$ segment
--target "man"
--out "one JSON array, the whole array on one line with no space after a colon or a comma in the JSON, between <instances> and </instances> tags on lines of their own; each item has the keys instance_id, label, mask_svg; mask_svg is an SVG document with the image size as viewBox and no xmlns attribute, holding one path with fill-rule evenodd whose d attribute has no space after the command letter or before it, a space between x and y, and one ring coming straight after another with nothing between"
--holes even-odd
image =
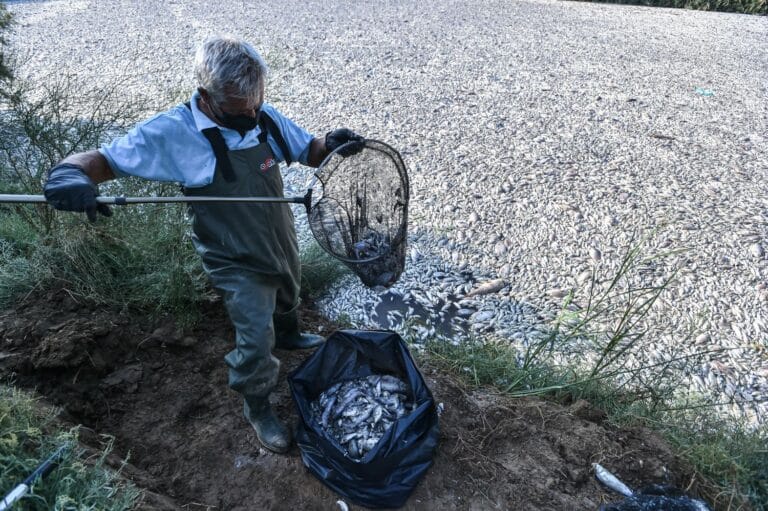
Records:
<instances>
[{"instance_id":1,"label":"man","mask_svg":"<svg viewBox=\"0 0 768 511\"><path fill-rule=\"evenodd\" d=\"M283 196L283 187L278 161L297 161L316 168L330 152L351 141L352 150L364 139L346 128L329 132L323 139L313 137L263 101L266 66L258 52L246 42L229 36L216 36L206 41L197 52L194 73L199 86L189 102L156 115L98 150L68 156L52 169L44 189L47 200L55 209L85 212L93 222L99 213L110 217L109 207L96 203L97 183L125 175L182 183L185 194L199 196ZM274 452L285 453L291 445L291 433L274 413L268 399L277 382L279 362L272 354L272 348L299 349L314 347L324 340L319 336L300 333L297 315L300 267L293 215L288 204L216 203L190 204L193 230L193 243L213 286L220 292L236 332L236 347L224 357L229 369L229 386L243 396L245 414L263 445Z\"/></svg>"}]
</instances>

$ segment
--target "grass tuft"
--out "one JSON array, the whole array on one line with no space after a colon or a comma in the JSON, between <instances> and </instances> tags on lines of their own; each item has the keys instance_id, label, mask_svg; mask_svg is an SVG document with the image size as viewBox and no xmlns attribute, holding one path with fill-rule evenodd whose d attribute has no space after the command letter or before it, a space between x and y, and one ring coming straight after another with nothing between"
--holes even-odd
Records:
<instances>
[{"instance_id":1,"label":"grass tuft","mask_svg":"<svg viewBox=\"0 0 768 511\"><path fill-rule=\"evenodd\" d=\"M646 425L662 433L699 473L694 489L720 509L765 509L768 502L768 434L743 421L721 413L720 407L734 405L734 400L718 402L712 397L688 392L687 375L693 373L704 358L719 352L686 352L680 349L671 354L655 351L653 340L664 334L663 326L650 326L647 320L657 300L664 295L677 274L675 259L681 252L669 252L645 258L642 247L651 244L650 237L632 242L615 268L596 268L584 295L576 289L568 296L548 335L533 338L520 345L504 340L469 336L453 343L440 339L430 339L421 347L429 362L458 375L470 386L491 386L508 395L518 397L535 395L565 403L584 399L606 412L609 422L619 425ZM689 328L689 340L697 330L697 324ZM682 339L679 346L691 344Z\"/></svg>"},{"instance_id":2,"label":"grass tuft","mask_svg":"<svg viewBox=\"0 0 768 511\"><path fill-rule=\"evenodd\" d=\"M2 383L0 387L0 494L5 495L19 484L34 471L36 467L63 445L71 446L62 456L58 467L46 477L32 485L31 490L13 509L35 511L62 510L66 509L119 511L131 509L139 496L139 491L132 485L120 477L119 473L107 468L105 461L112 449L112 441L107 437L99 454L89 456L77 445L77 429L67 431L59 430L55 423L55 411L39 406L31 396Z\"/></svg>"},{"instance_id":3,"label":"grass tuft","mask_svg":"<svg viewBox=\"0 0 768 511\"><path fill-rule=\"evenodd\" d=\"M301 262L301 292L302 298L308 298L312 296L318 296L328 289L338 280L350 272L343 264L323 250L316 242L312 241L302 248L300 256Z\"/></svg>"}]
</instances>

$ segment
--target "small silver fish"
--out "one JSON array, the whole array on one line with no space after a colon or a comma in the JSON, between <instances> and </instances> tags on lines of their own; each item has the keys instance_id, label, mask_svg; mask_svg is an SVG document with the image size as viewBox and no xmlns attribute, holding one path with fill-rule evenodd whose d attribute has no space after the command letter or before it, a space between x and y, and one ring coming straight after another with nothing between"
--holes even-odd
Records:
<instances>
[{"instance_id":1,"label":"small silver fish","mask_svg":"<svg viewBox=\"0 0 768 511\"><path fill-rule=\"evenodd\" d=\"M371 415L374 408L373 406L367 406L354 416L350 424L350 428L355 428L359 426L369 419Z\"/></svg>"},{"instance_id":2,"label":"small silver fish","mask_svg":"<svg viewBox=\"0 0 768 511\"><path fill-rule=\"evenodd\" d=\"M326 429L328 426L328 422L331 417L331 413L334 405L336 401L336 395L334 394L327 399L327 403L323 412L321 419L321 423Z\"/></svg>"},{"instance_id":3,"label":"small silver fish","mask_svg":"<svg viewBox=\"0 0 768 511\"><path fill-rule=\"evenodd\" d=\"M331 437L336 439L350 458L358 460L365 456L375 446L396 420L406 415L414 406L408 399L409 386L396 376L374 374L366 377L336 383L320 394L316 400L310 404L311 413Z\"/></svg>"},{"instance_id":4,"label":"small silver fish","mask_svg":"<svg viewBox=\"0 0 768 511\"><path fill-rule=\"evenodd\" d=\"M363 447L362 445L363 450L368 451L372 450L378 443L379 439L372 437L368 437L363 443Z\"/></svg>"},{"instance_id":5,"label":"small silver fish","mask_svg":"<svg viewBox=\"0 0 768 511\"><path fill-rule=\"evenodd\" d=\"M374 424L378 423L381 419L384 412L383 408L379 405L377 405L373 407L372 418Z\"/></svg>"},{"instance_id":6,"label":"small silver fish","mask_svg":"<svg viewBox=\"0 0 768 511\"><path fill-rule=\"evenodd\" d=\"M609 471L597 463L593 463L596 478L605 486L614 491L628 497L633 495L633 491L628 487Z\"/></svg>"},{"instance_id":7,"label":"small silver fish","mask_svg":"<svg viewBox=\"0 0 768 511\"><path fill-rule=\"evenodd\" d=\"M342 444L346 444L353 440L357 439L362 437L364 435L360 432L353 432L345 435L341 438L341 442Z\"/></svg>"},{"instance_id":8,"label":"small silver fish","mask_svg":"<svg viewBox=\"0 0 768 511\"><path fill-rule=\"evenodd\" d=\"M357 398L361 393L359 389L351 388L345 395L339 405L338 408L343 410L345 408Z\"/></svg>"}]
</instances>

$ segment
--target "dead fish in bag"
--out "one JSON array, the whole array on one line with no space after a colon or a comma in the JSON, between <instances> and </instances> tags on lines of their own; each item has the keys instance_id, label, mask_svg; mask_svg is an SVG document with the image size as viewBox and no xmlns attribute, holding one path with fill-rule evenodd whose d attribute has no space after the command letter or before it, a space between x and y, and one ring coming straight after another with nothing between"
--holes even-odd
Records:
<instances>
[{"instance_id":1,"label":"dead fish in bag","mask_svg":"<svg viewBox=\"0 0 768 511\"><path fill-rule=\"evenodd\" d=\"M325 390L310 405L314 420L333 438L343 447L349 457L355 460L360 460L375 447L394 422L412 411L415 405L410 398L411 390L407 383L392 375L370 375L370 376L337 383Z\"/></svg>"}]
</instances>

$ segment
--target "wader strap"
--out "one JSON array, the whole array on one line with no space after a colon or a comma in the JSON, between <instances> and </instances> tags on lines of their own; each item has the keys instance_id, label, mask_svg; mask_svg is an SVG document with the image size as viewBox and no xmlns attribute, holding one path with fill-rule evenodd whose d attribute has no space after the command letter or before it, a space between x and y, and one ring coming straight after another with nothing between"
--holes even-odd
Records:
<instances>
[{"instance_id":1,"label":"wader strap","mask_svg":"<svg viewBox=\"0 0 768 511\"><path fill-rule=\"evenodd\" d=\"M228 157L228 148L222 134L217 127L212 127L201 130L201 132L211 144L216 161L216 168L221 171L224 178L228 182L232 182L236 180L234 172L230 161ZM185 102L184 104L191 112L191 102Z\"/></svg>"},{"instance_id":2,"label":"wader strap","mask_svg":"<svg viewBox=\"0 0 768 511\"><path fill-rule=\"evenodd\" d=\"M221 171L224 178L227 182L232 182L236 180L233 168L229 159L228 154L229 150L223 137L220 131L217 127L212 127L201 130L202 134L207 138L212 147L217 163L217 168Z\"/></svg>"},{"instance_id":3,"label":"wader strap","mask_svg":"<svg viewBox=\"0 0 768 511\"><path fill-rule=\"evenodd\" d=\"M270 133L283 154L284 159L286 166L290 166L292 163L291 154L287 144L279 128L272 118L264 112L262 111L260 115L260 119L259 121L262 134ZM266 134L263 140L266 141ZM259 138L261 142L261 134Z\"/></svg>"},{"instance_id":4,"label":"wader strap","mask_svg":"<svg viewBox=\"0 0 768 511\"><path fill-rule=\"evenodd\" d=\"M228 149L224 140L218 128L208 128L201 131L211 143L217 162L217 168L220 163L224 178L228 181L234 181L234 174L228 157L224 157L227 153ZM287 144L280 130L277 125L271 117L262 110L259 117L259 125L261 132L258 137L261 144L267 142L267 135L271 134L283 154L284 160L288 167L292 164L291 154ZM191 110L191 102L184 102L185 106ZM210 135L206 132L211 132L215 131L215 134ZM220 140L213 140L215 138Z\"/></svg>"}]
</instances>

